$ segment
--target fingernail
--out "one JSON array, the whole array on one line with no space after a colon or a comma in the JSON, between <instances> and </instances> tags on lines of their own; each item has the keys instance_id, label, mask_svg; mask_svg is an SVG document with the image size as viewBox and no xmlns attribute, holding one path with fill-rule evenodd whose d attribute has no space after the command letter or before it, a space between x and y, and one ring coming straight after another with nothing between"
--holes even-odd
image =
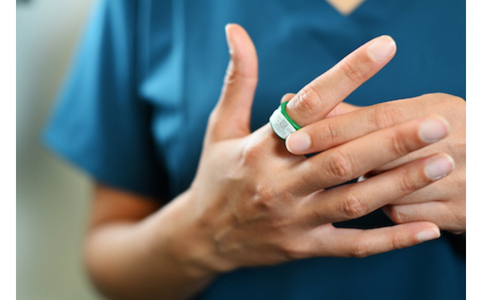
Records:
<instances>
[{"instance_id":1,"label":"fingernail","mask_svg":"<svg viewBox=\"0 0 482 300\"><path fill-rule=\"evenodd\" d=\"M305 150L306 152L311 146L311 140L310 136L303 132L295 132L288 137L286 141L286 146L288 150L289 151L294 154L303 154Z\"/></svg>"},{"instance_id":2,"label":"fingernail","mask_svg":"<svg viewBox=\"0 0 482 300\"><path fill-rule=\"evenodd\" d=\"M418 233L417 235L417 239L418 239L420 243L435 239L440 237L440 231L437 229L428 229L430 230L425 230Z\"/></svg>"},{"instance_id":3,"label":"fingernail","mask_svg":"<svg viewBox=\"0 0 482 300\"><path fill-rule=\"evenodd\" d=\"M396 46L395 41L389 36L381 36L372 43L368 48L368 53L374 61L382 61L387 59L394 53Z\"/></svg>"},{"instance_id":4,"label":"fingernail","mask_svg":"<svg viewBox=\"0 0 482 300\"><path fill-rule=\"evenodd\" d=\"M419 130L419 136L421 140L427 143L432 143L437 141L441 139L447 135L449 131L449 126L446 120L438 117L431 117L426 120L420 125Z\"/></svg>"},{"instance_id":5,"label":"fingernail","mask_svg":"<svg viewBox=\"0 0 482 300\"><path fill-rule=\"evenodd\" d=\"M231 40L230 36L228 32L228 28L233 24L229 23L227 24L226 24L225 28L226 38L229 50L229 53L232 55L234 53L234 49L233 44Z\"/></svg>"},{"instance_id":6,"label":"fingernail","mask_svg":"<svg viewBox=\"0 0 482 300\"><path fill-rule=\"evenodd\" d=\"M425 166L425 170L426 176L432 180L436 180L446 176L447 175L454 169L454 160L448 155L443 154L435 157Z\"/></svg>"}]
</instances>

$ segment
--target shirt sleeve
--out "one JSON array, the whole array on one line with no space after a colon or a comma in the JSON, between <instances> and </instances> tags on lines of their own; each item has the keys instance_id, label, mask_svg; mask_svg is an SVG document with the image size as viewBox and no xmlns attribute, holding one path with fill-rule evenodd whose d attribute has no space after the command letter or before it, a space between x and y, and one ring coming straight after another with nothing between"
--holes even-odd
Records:
<instances>
[{"instance_id":1,"label":"shirt sleeve","mask_svg":"<svg viewBox=\"0 0 482 300\"><path fill-rule=\"evenodd\" d=\"M136 57L136 1L122 0L101 0L98 4L91 18L71 72L63 88L49 123L44 133L44 141L50 149L86 172L96 180L111 186L143 195L161 199L166 193L166 176L160 163L156 156L151 127L151 108L146 101L140 99L137 92Z\"/></svg>"}]
</instances>

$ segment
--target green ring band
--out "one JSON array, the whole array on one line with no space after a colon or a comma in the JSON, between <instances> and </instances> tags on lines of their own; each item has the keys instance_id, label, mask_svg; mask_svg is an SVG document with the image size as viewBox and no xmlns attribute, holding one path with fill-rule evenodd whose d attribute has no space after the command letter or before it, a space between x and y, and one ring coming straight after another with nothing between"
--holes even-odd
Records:
<instances>
[{"instance_id":1,"label":"green ring band","mask_svg":"<svg viewBox=\"0 0 482 300\"><path fill-rule=\"evenodd\" d=\"M284 101L286 102L281 103L280 108L281 108L281 112L283 115L293 127L297 130L301 129L301 126L300 126L293 121L289 116L286 111L286 106L288 103L288 101Z\"/></svg>"}]
</instances>

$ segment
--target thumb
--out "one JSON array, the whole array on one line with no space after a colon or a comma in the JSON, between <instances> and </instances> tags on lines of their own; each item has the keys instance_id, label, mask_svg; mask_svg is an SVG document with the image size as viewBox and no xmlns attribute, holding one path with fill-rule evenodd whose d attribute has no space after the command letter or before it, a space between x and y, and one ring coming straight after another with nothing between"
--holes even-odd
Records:
<instances>
[{"instance_id":1,"label":"thumb","mask_svg":"<svg viewBox=\"0 0 482 300\"><path fill-rule=\"evenodd\" d=\"M225 29L227 41L231 58L227 70L221 95L217 105L211 115L208 130L208 139L215 141L242 137L250 134L250 123L251 109L258 79L258 62L255 47L248 34L241 26L234 24L228 24Z\"/></svg>"}]
</instances>

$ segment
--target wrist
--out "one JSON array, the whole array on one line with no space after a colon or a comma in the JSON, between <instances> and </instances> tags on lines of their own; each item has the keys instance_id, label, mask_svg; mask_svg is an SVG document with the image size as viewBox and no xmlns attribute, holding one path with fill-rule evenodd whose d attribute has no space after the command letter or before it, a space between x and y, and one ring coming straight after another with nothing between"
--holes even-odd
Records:
<instances>
[{"instance_id":1,"label":"wrist","mask_svg":"<svg viewBox=\"0 0 482 300\"><path fill-rule=\"evenodd\" d=\"M223 270L216 255L209 236L206 224L197 216L193 206L194 200L192 191L190 189L177 197L153 216L151 229L150 247L153 257L162 257L167 261L174 266L187 277L196 280L210 280Z\"/></svg>"}]
</instances>

